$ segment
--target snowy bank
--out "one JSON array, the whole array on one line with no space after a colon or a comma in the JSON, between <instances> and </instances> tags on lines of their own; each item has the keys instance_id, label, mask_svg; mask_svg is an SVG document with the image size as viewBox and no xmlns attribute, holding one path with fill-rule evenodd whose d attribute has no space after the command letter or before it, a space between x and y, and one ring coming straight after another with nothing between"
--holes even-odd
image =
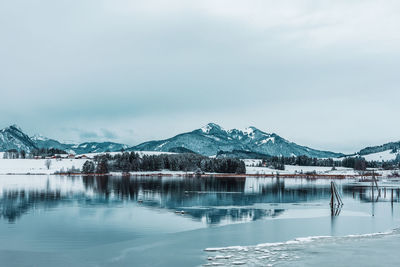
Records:
<instances>
[{"instance_id":1,"label":"snowy bank","mask_svg":"<svg viewBox=\"0 0 400 267\"><path fill-rule=\"evenodd\" d=\"M87 159L6 159L0 158L0 175L13 174L41 174L46 175L58 173L65 173L72 169L77 169L81 170L83 165ZM282 175L286 174L291 175L313 173L320 175L332 175L353 176L360 175L360 173L350 168L338 167L334 170L330 167L306 166L301 166L285 165L285 170L278 170L265 167L254 167L251 165L256 165L256 160L246 160L246 173L251 176L258 175L275 175L278 173ZM149 176L153 175L157 176L164 175L168 176L175 175L180 176L193 175L193 172L163 170L159 171L146 171L130 172L130 175L145 176ZM375 169L376 174L384 176L389 176L394 172L399 172L399 170L392 170L384 171ZM123 175L121 172L113 172L109 175L119 176ZM229 176L229 174L208 173L205 175L222 175ZM51 162L49 168L46 167L46 160ZM87 156L92 157L99 154L88 154ZM144 152L142 155L148 153Z\"/></svg>"},{"instance_id":2,"label":"snowy bank","mask_svg":"<svg viewBox=\"0 0 400 267\"><path fill-rule=\"evenodd\" d=\"M84 163L87 159L0 159L0 174L53 174L57 172L65 172L70 169L81 169ZM51 163L48 169L45 164L49 160Z\"/></svg>"}]
</instances>

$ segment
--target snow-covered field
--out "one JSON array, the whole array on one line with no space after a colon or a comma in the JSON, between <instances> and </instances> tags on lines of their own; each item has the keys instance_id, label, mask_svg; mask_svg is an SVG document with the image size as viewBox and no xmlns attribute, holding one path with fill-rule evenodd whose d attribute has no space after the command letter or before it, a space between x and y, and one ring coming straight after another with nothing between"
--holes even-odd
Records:
<instances>
[{"instance_id":1,"label":"snow-covered field","mask_svg":"<svg viewBox=\"0 0 400 267\"><path fill-rule=\"evenodd\" d=\"M46 159L3 159L4 152L0 152L0 174L53 174L57 172L65 172L70 169L81 169L83 165L87 159L50 159L51 163L49 170L45 165ZM137 151L140 156L147 155L174 154L176 153L145 151ZM155 172L151 172L141 173L143 172L131 173L134 174L140 175L153 173L156 174L161 173L165 174L169 174L173 173L177 174L181 174L181 172L172 172L165 170L167 171ZM95 156L103 153L90 153L85 155L92 159ZM114 155L119 154L122 152L112 152L108 154Z\"/></svg>"},{"instance_id":2,"label":"snow-covered field","mask_svg":"<svg viewBox=\"0 0 400 267\"><path fill-rule=\"evenodd\" d=\"M0 174L53 174L60 171L66 171L69 169L76 168L81 169L86 159L64 159L58 160L54 159L50 159L51 163L49 170L45 165L46 159L0 159Z\"/></svg>"},{"instance_id":3,"label":"snow-covered field","mask_svg":"<svg viewBox=\"0 0 400 267\"><path fill-rule=\"evenodd\" d=\"M51 163L49 170L45 165L46 159L3 159L4 152L0 152L0 174L53 174L57 172L65 172L70 169L81 169L83 165L87 159L50 159ZM136 151L140 156L147 155L174 154L174 153L163 152L145 151ZM97 155L103 154L105 153L89 153L84 155L88 156L86 157L92 158ZM108 154L114 155L119 154L122 152L112 152Z\"/></svg>"},{"instance_id":4,"label":"snow-covered field","mask_svg":"<svg viewBox=\"0 0 400 267\"><path fill-rule=\"evenodd\" d=\"M387 150L381 152L373 153L366 155L364 155L360 156L366 159L364 160L371 161L377 161L379 162L384 161L388 161L395 160L398 154L399 156L400 152L393 153L392 150ZM346 157L343 157L339 158L334 158L334 160L340 161L344 159ZM351 156L353 157L357 156L355 155Z\"/></svg>"},{"instance_id":5,"label":"snow-covered field","mask_svg":"<svg viewBox=\"0 0 400 267\"><path fill-rule=\"evenodd\" d=\"M388 161L396 159L396 155L397 157L398 153L392 153L391 149L386 151L380 152L367 155L361 156L364 158L368 161Z\"/></svg>"},{"instance_id":6,"label":"snow-covered field","mask_svg":"<svg viewBox=\"0 0 400 267\"><path fill-rule=\"evenodd\" d=\"M88 159L51 159L51 164L49 170L45 165L46 159L3 159L3 153L0 153L0 174L44 174L46 175L58 172L66 172L70 169L81 169L84 163ZM350 176L360 174L357 172L350 168L338 167L334 170L330 167L302 166L285 165L285 170L277 170L265 167L256 167L261 160L249 159L245 159L246 169L246 174L276 174L277 172L281 174L297 174L314 172L317 174L342 175L348 175ZM131 175L157 175L161 174L172 175L183 175L187 172L178 172L166 170L150 172L132 172ZM152 155L167 154L164 152L139 151L138 152L141 156L146 155ZM394 171L383 171L375 170L378 174L385 175L389 175ZM85 155L91 158L102 153L92 153ZM381 157L388 156L385 152L381 152ZM122 152L113 152L112 155L118 154ZM117 173L111 173L114 175L120 175ZM167 153L171 155L175 153Z\"/></svg>"}]
</instances>

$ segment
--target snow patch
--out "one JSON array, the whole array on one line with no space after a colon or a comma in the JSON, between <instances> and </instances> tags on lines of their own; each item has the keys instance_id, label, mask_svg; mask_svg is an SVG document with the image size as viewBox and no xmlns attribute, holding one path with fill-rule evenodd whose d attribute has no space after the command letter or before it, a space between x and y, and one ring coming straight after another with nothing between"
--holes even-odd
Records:
<instances>
[{"instance_id":1,"label":"snow patch","mask_svg":"<svg viewBox=\"0 0 400 267\"><path fill-rule=\"evenodd\" d=\"M81 169L86 159L63 159L59 160L53 159L49 159L52 162L49 169L46 168L45 163L48 159L4 159L0 159L0 174L54 174L54 173L62 170L66 171L69 169L76 168Z\"/></svg>"},{"instance_id":2,"label":"snow patch","mask_svg":"<svg viewBox=\"0 0 400 267\"><path fill-rule=\"evenodd\" d=\"M206 125L201 128L200 128L203 133L209 134L211 130L215 128L216 129L227 132L227 131L220 126L216 124L212 123L210 123Z\"/></svg>"},{"instance_id":3,"label":"snow patch","mask_svg":"<svg viewBox=\"0 0 400 267\"><path fill-rule=\"evenodd\" d=\"M207 125L202 127L201 130L202 132L208 134L210 132L211 128L211 126L207 124Z\"/></svg>"},{"instance_id":4,"label":"snow patch","mask_svg":"<svg viewBox=\"0 0 400 267\"><path fill-rule=\"evenodd\" d=\"M259 142L262 144L265 144L269 142L274 143L275 143L275 137L269 137L263 140Z\"/></svg>"},{"instance_id":5,"label":"snow patch","mask_svg":"<svg viewBox=\"0 0 400 267\"><path fill-rule=\"evenodd\" d=\"M45 136L38 134L36 134L30 138L35 141L45 141L49 140L48 138L44 137Z\"/></svg>"},{"instance_id":6,"label":"snow patch","mask_svg":"<svg viewBox=\"0 0 400 267\"><path fill-rule=\"evenodd\" d=\"M162 148L165 144L169 143L167 142L169 141L165 142L157 146L157 148Z\"/></svg>"},{"instance_id":7,"label":"snow patch","mask_svg":"<svg viewBox=\"0 0 400 267\"><path fill-rule=\"evenodd\" d=\"M392 150L387 150L385 151L361 156L366 159L368 161L388 161L396 159L396 156L400 153L392 153Z\"/></svg>"},{"instance_id":8,"label":"snow patch","mask_svg":"<svg viewBox=\"0 0 400 267\"><path fill-rule=\"evenodd\" d=\"M253 127L250 127L240 130L243 134L248 136L253 139L254 137L254 129Z\"/></svg>"}]
</instances>

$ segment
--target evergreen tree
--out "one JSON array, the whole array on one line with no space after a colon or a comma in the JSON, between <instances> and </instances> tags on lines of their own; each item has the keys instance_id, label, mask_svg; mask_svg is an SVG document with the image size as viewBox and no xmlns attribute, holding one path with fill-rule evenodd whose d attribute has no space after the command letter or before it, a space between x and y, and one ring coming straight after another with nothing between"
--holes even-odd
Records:
<instances>
[{"instance_id":1,"label":"evergreen tree","mask_svg":"<svg viewBox=\"0 0 400 267\"><path fill-rule=\"evenodd\" d=\"M109 172L108 163L107 159L105 158L104 158L100 160L97 165L96 172L97 173L101 174L105 174Z\"/></svg>"},{"instance_id":2,"label":"evergreen tree","mask_svg":"<svg viewBox=\"0 0 400 267\"><path fill-rule=\"evenodd\" d=\"M91 174L95 172L95 166L94 162L90 161L86 161L83 165L82 169L82 173L89 174Z\"/></svg>"}]
</instances>

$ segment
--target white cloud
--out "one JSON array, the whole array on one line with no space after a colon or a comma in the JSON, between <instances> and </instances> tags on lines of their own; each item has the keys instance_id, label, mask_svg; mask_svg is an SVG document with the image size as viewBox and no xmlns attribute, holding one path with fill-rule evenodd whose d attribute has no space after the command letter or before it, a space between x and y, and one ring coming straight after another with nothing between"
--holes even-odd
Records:
<instances>
[{"instance_id":1,"label":"white cloud","mask_svg":"<svg viewBox=\"0 0 400 267\"><path fill-rule=\"evenodd\" d=\"M305 1L237 1L233 0L171 1L20 1L0 1L0 59L0 82L2 125L17 123L25 128L67 139L80 137L57 130L62 125L83 130L90 125L91 130L99 134L109 126L121 141L132 144L152 138L161 138L200 126L210 121L216 121L228 128L255 125L264 130L277 132L290 139L295 139L306 145L331 143L330 150L343 143L351 149L356 149L354 140L360 135L365 142L377 143L400 135L400 126L393 125L391 114L398 114L400 107L389 102L400 97L398 76L400 44L397 29L400 24L400 1ZM354 118L345 114L362 113L366 116L358 119L365 124L372 117L384 131L361 131ZM340 123L340 127L315 127L328 121ZM307 123L315 126L310 133ZM306 116L316 112L322 116ZM341 116L340 120L334 119L337 114Z\"/></svg>"}]
</instances>

